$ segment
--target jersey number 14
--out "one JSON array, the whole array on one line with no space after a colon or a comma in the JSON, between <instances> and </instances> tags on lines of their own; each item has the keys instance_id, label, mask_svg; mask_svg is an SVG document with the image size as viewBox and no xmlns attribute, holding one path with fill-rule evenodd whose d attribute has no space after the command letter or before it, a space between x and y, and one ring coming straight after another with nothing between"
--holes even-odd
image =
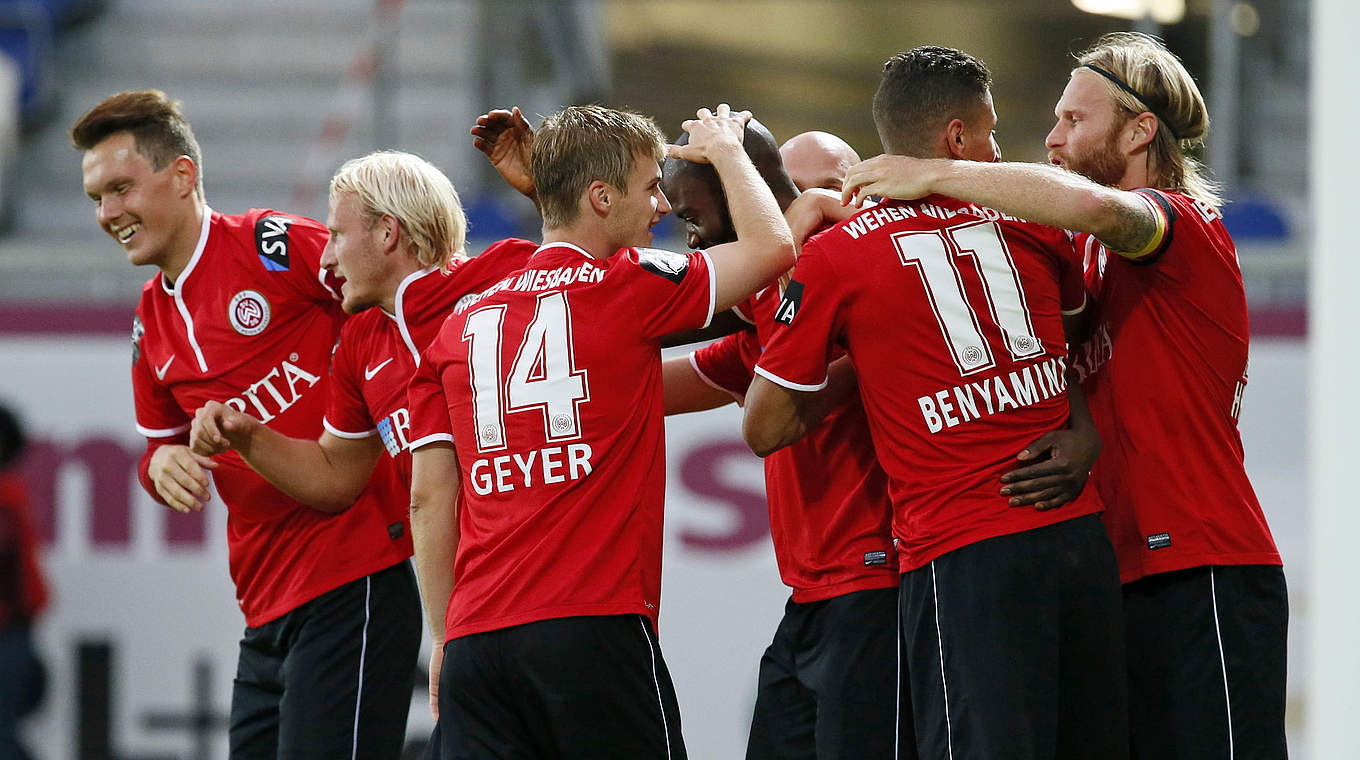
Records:
<instances>
[{"instance_id":1,"label":"jersey number 14","mask_svg":"<svg viewBox=\"0 0 1360 760\"><path fill-rule=\"evenodd\" d=\"M504 320L507 308L504 304L486 307L470 314L465 324L462 340L467 343L477 441L479 453L506 448L505 416L514 413L537 412L542 415L546 440L552 442L575 439L581 435L579 405L590 399L586 371L575 369L570 312L565 295L559 291L539 296L535 315L526 330L508 372L501 365Z\"/></svg>"}]
</instances>

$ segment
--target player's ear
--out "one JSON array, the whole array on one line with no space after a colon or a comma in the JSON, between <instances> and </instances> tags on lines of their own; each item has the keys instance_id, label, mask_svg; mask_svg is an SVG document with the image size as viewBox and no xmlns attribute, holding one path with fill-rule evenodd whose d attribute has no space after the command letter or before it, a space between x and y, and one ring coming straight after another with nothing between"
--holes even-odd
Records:
<instances>
[{"instance_id":1,"label":"player's ear","mask_svg":"<svg viewBox=\"0 0 1360 760\"><path fill-rule=\"evenodd\" d=\"M1149 112L1144 112L1131 119L1127 127L1127 136L1130 152L1135 151L1151 143L1155 137L1159 127L1157 117Z\"/></svg>"},{"instance_id":2,"label":"player's ear","mask_svg":"<svg viewBox=\"0 0 1360 760\"><path fill-rule=\"evenodd\" d=\"M962 120L955 118L950 121L946 128L946 147L952 159L962 159L966 153L966 126Z\"/></svg>"},{"instance_id":3,"label":"player's ear","mask_svg":"<svg viewBox=\"0 0 1360 760\"><path fill-rule=\"evenodd\" d=\"M393 215L389 213L383 213L378 221L382 229L383 238L383 251L389 253L397 250L400 244L401 228L399 220Z\"/></svg>"},{"instance_id":4,"label":"player's ear","mask_svg":"<svg viewBox=\"0 0 1360 760\"><path fill-rule=\"evenodd\" d=\"M596 214L603 216L608 215L616 192L614 188L602 180L594 180L586 190L587 201Z\"/></svg>"},{"instance_id":5,"label":"player's ear","mask_svg":"<svg viewBox=\"0 0 1360 760\"><path fill-rule=\"evenodd\" d=\"M182 198L197 191L197 186L199 171L194 161L188 155L181 155L172 163L170 168L175 184L176 190Z\"/></svg>"}]
</instances>

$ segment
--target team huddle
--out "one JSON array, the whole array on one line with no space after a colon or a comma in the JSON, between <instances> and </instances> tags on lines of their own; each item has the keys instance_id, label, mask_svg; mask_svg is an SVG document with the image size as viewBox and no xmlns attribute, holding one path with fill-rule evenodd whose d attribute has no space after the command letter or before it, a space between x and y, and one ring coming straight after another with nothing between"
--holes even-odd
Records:
<instances>
[{"instance_id":1,"label":"team huddle","mask_svg":"<svg viewBox=\"0 0 1360 760\"><path fill-rule=\"evenodd\" d=\"M647 116L596 106L568 106L532 128L517 109L488 111L472 129L473 144L543 217L541 241L506 239L469 258L463 209L450 179L418 156L385 150L344 163L331 180L326 223L264 209L226 216L205 205L199 147L176 102L154 89L109 96L71 129L100 225L137 265L155 265L134 317L132 373L138 428L149 442L138 473L152 498L184 513L218 498L228 507L229 566L245 620L228 726L231 758L399 758L424 620L435 643L429 665L433 758L685 758L680 709L658 638L665 483L664 416L741 403L743 438L762 457L775 559L792 596L761 662L747 758L1283 758L1287 597L1281 561L1243 467L1238 423L1250 341L1243 283L1215 189L1189 154L1209 128L1203 98L1179 60L1152 37L1109 34L1078 57L1046 141L1052 166L1001 162L987 66L963 51L926 45L888 59L871 106L885 154L863 162L833 136L810 132L780 146L764 124L725 105L698 111L671 145ZM669 212L683 222L689 253L654 248L652 228ZM703 342L692 354L662 361L661 346Z\"/></svg>"}]
</instances>

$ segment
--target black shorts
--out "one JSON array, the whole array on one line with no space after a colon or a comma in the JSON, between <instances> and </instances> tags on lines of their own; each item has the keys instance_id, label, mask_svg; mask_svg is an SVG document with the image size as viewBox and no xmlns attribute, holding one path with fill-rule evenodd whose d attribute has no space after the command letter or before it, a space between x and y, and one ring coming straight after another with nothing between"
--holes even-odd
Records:
<instances>
[{"instance_id":1,"label":"black shorts","mask_svg":"<svg viewBox=\"0 0 1360 760\"><path fill-rule=\"evenodd\" d=\"M824 760L898 758L906 760L915 756L910 711L899 716L898 589L861 590L826 600L800 604L790 600L771 643L760 661L758 690L746 756L750 760ZM898 730L905 731L905 740L899 742Z\"/></svg>"},{"instance_id":2,"label":"black shorts","mask_svg":"<svg viewBox=\"0 0 1360 760\"><path fill-rule=\"evenodd\" d=\"M229 734L231 760L282 760L358 758L379 760L399 758L403 747L407 715L413 696L416 665L422 631L420 602L410 562L404 562L334 589L259 627L247 628L242 639L232 697Z\"/></svg>"},{"instance_id":3,"label":"black shorts","mask_svg":"<svg viewBox=\"0 0 1360 760\"><path fill-rule=\"evenodd\" d=\"M1150 576L1124 586L1133 749L1135 758L1214 760L1280 760L1287 757L1285 722L1288 603L1285 576L1279 566L1246 565L1242 566L1208 566Z\"/></svg>"},{"instance_id":4,"label":"black shorts","mask_svg":"<svg viewBox=\"0 0 1360 760\"><path fill-rule=\"evenodd\" d=\"M902 626L919 753L925 760L1004 759L1116 760L1129 757L1121 592L1112 547L1097 515L1087 515L1042 528L980 541L948 553L902 577Z\"/></svg>"},{"instance_id":5,"label":"black shorts","mask_svg":"<svg viewBox=\"0 0 1360 760\"><path fill-rule=\"evenodd\" d=\"M439 756L444 760L483 760L491 758L618 758L673 760L686 759L675 692L650 621L640 614L557 618L455 638L447 642L439 681Z\"/></svg>"}]
</instances>

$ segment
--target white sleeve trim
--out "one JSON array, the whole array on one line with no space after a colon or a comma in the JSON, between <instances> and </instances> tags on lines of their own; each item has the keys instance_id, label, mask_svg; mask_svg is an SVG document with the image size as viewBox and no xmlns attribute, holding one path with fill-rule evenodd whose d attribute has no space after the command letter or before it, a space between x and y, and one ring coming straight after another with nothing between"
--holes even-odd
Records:
<instances>
[{"instance_id":1,"label":"white sleeve trim","mask_svg":"<svg viewBox=\"0 0 1360 760\"><path fill-rule=\"evenodd\" d=\"M1071 316L1082 313L1086 309L1088 301L1087 297L1084 293L1081 305L1071 310L1061 310L1061 314L1065 316Z\"/></svg>"},{"instance_id":2,"label":"white sleeve trim","mask_svg":"<svg viewBox=\"0 0 1360 760\"><path fill-rule=\"evenodd\" d=\"M793 390L804 392L814 392L827 387L828 381L824 378L819 384L811 385L798 383L787 380L772 373L758 365L754 369L755 373L780 386Z\"/></svg>"},{"instance_id":3,"label":"white sleeve trim","mask_svg":"<svg viewBox=\"0 0 1360 760\"><path fill-rule=\"evenodd\" d=\"M454 443L454 439L452 435L447 433L435 433L410 442L409 449L412 451L434 443L441 442Z\"/></svg>"},{"instance_id":4,"label":"white sleeve trim","mask_svg":"<svg viewBox=\"0 0 1360 760\"><path fill-rule=\"evenodd\" d=\"M708 281L708 305L706 318L701 328L707 328L711 324L714 314L716 306L716 273L711 259L706 251L699 252L703 257L707 265Z\"/></svg>"},{"instance_id":5,"label":"white sleeve trim","mask_svg":"<svg viewBox=\"0 0 1360 760\"><path fill-rule=\"evenodd\" d=\"M135 424L136 430L142 435L147 438L161 438L172 437L188 431L190 428L190 424L186 424L172 428L164 429L157 429L147 428L139 424Z\"/></svg>"},{"instance_id":6,"label":"white sleeve trim","mask_svg":"<svg viewBox=\"0 0 1360 760\"><path fill-rule=\"evenodd\" d=\"M323 426L326 431L335 436L344 439L355 440L370 437L374 435L379 431L375 428L362 432L349 432L340 430L332 425L329 420L323 417Z\"/></svg>"},{"instance_id":7,"label":"white sleeve trim","mask_svg":"<svg viewBox=\"0 0 1360 760\"><path fill-rule=\"evenodd\" d=\"M753 326L756 324L754 320L747 317L740 309L740 304L732 306L730 310L743 321Z\"/></svg>"},{"instance_id":8,"label":"white sleeve trim","mask_svg":"<svg viewBox=\"0 0 1360 760\"><path fill-rule=\"evenodd\" d=\"M734 398L739 405L744 405L745 395L737 393L719 384L706 375L700 368L697 363L695 353L691 353L688 358L690 364L697 375L704 383L715 389L725 392Z\"/></svg>"}]
</instances>

